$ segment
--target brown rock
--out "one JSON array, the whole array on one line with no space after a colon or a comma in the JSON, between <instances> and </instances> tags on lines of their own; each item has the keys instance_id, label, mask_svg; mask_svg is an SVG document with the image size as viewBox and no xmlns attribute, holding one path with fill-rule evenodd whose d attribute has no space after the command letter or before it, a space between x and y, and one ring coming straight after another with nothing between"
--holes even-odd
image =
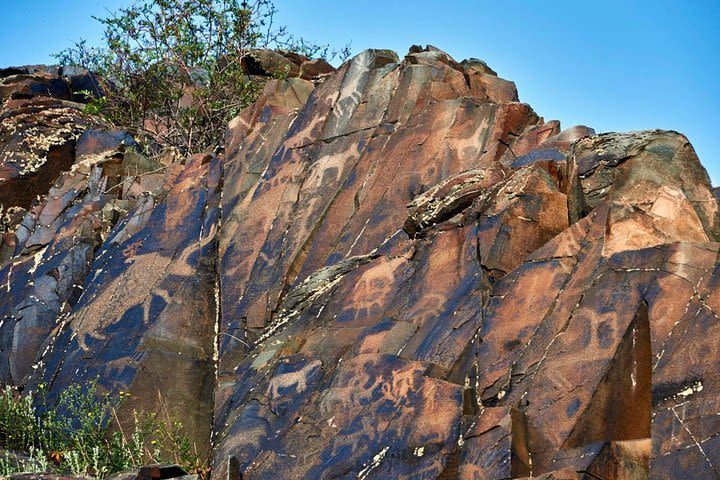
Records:
<instances>
[{"instance_id":1,"label":"brown rock","mask_svg":"<svg viewBox=\"0 0 720 480\"><path fill-rule=\"evenodd\" d=\"M283 142L265 168L254 170L263 174L256 186L247 191L244 202L257 202L263 209L247 209L241 197L227 195L222 199L235 210L227 216L242 219L235 231L243 232L242 243L230 238L227 248L221 240L221 262L228 267L221 278L224 322L221 343L221 372L230 371L236 355L242 355L245 348L238 338L247 343L266 325L290 286L303 281L307 276L333 259L367 254L391 235L404 220L406 204L430 186L477 161L487 147L504 134L499 128L483 123L484 116L495 110L514 110L503 117L514 124L523 125L538 121L529 108L490 104L482 98L467 99L463 96L483 93L469 91L460 66L440 51L412 52L405 64L397 66L395 55L384 51L369 51L360 55L315 89ZM441 152L447 158L442 166L423 159L432 158ZM384 158L398 158L394 163L383 162ZM479 137L486 139L479 145L472 139Z\"/></svg>"},{"instance_id":2,"label":"brown rock","mask_svg":"<svg viewBox=\"0 0 720 480\"><path fill-rule=\"evenodd\" d=\"M0 113L0 202L6 209L17 206L27 209L38 194L44 196L56 178L73 164L76 141L88 123L76 105L55 100L34 99L17 102L12 106L7 103Z\"/></svg>"},{"instance_id":3,"label":"brown rock","mask_svg":"<svg viewBox=\"0 0 720 480\"><path fill-rule=\"evenodd\" d=\"M63 142L76 142L52 179L33 189L39 200L3 204L3 265L0 272L0 379L32 390L40 381L49 385L50 401L71 383L98 378L101 390L131 392L127 407L155 411L164 405L187 424L200 452L209 452L211 431L213 476L225 478L605 478L716 478L720 473L720 384L718 380L718 211L716 194L686 138L674 132L656 131L596 135L586 126L561 131L559 121L546 122L518 100L516 88L477 59L459 63L434 47L413 47L403 59L386 50L367 50L336 70L289 52L257 51L245 68L266 78L264 94L228 125L224 157L198 156L185 161L170 151L156 160L139 155L124 132L99 128L68 134ZM19 95L5 102L6 118L54 118L49 111L79 108L64 100ZM5 83L23 92L56 70L0 71ZM8 198L31 179L5 167L7 181L0 189ZM6 136L0 148L19 150L26 130ZM278 67L302 78L267 79ZM45 160L33 171L36 176L49 168Z\"/></svg>"},{"instance_id":4,"label":"brown rock","mask_svg":"<svg viewBox=\"0 0 720 480\"><path fill-rule=\"evenodd\" d=\"M0 80L0 101L23 99L27 99L35 97L47 97L56 98L62 100L72 100L72 95L69 86L65 80L57 75L43 72L34 72L32 73L11 75L5 77Z\"/></svg>"},{"instance_id":5,"label":"brown rock","mask_svg":"<svg viewBox=\"0 0 720 480\"><path fill-rule=\"evenodd\" d=\"M300 66L299 77L305 79L311 80L312 79L318 78L324 75L331 74L336 69L323 59L304 60Z\"/></svg>"},{"instance_id":6,"label":"brown rock","mask_svg":"<svg viewBox=\"0 0 720 480\"><path fill-rule=\"evenodd\" d=\"M495 408L487 407L473 420L471 427L464 433L463 438L458 478L463 480L516 478L528 475L531 469L525 418L522 412L504 407Z\"/></svg>"},{"instance_id":7,"label":"brown rock","mask_svg":"<svg viewBox=\"0 0 720 480\"><path fill-rule=\"evenodd\" d=\"M180 170L175 170L171 189L164 200L155 205L141 202L116 226L94 257L89 278L77 303L46 342L38 361L44 367L31 377L28 388L33 389L40 382L45 383L50 403L70 383L85 383L99 377L99 388L112 394L123 391L131 396L119 410L119 417L132 423L132 410L158 412L166 408L172 418L181 420L199 453L207 452L212 409L213 355L214 349L216 224L218 216L219 186L222 173L220 162L197 155Z\"/></svg>"},{"instance_id":8,"label":"brown rock","mask_svg":"<svg viewBox=\"0 0 720 480\"><path fill-rule=\"evenodd\" d=\"M305 56L290 51L263 49L252 49L242 58L242 65L244 70L248 75L255 76L277 78L287 78L298 77L307 80L312 80L331 73L336 69L322 59L311 59Z\"/></svg>"},{"instance_id":9,"label":"brown rock","mask_svg":"<svg viewBox=\"0 0 720 480\"><path fill-rule=\"evenodd\" d=\"M617 480L638 480L648 478L648 461L650 453L650 439L592 443L581 447L562 450L552 460L553 471L559 471L563 472L574 471L582 478L599 478Z\"/></svg>"},{"instance_id":10,"label":"brown rock","mask_svg":"<svg viewBox=\"0 0 720 480\"><path fill-rule=\"evenodd\" d=\"M161 480L177 478L187 478L188 474L182 468L177 465L152 465L140 468L136 478L138 480Z\"/></svg>"},{"instance_id":11,"label":"brown rock","mask_svg":"<svg viewBox=\"0 0 720 480\"><path fill-rule=\"evenodd\" d=\"M586 138L578 143L574 151L574 160L577 164L587 205L592 208L607 196L627 209L639 208L652 219L653 232L641 227L646 238L635 245L640 248L666 242L672 239L688 241L704 241L717 239L718 218L717 205L710 187L709 177L698 161L694 151L685 136L674 132L647 131L628 134L606 134ZM630 232L620 231L623 236ZM620 217L625 216L618 210Z\"/></svg>"}]
</instances>

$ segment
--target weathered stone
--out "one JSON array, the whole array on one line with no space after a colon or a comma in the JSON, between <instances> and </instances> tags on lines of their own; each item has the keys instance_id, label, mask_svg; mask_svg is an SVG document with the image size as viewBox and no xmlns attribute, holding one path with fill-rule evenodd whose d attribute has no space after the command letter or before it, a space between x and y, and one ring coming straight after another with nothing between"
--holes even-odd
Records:
<instances>
[{"instance_id":1,"label":"weathered stone","mask_svg":"<svg viewBox=\"0 0 720 480\"><path fill-rule=\"evenodd\" d=\"M421 473L433 477L439 474L458 437L460 386L423 376L428 365L401 359L393 355L363 354L341 363L332 375L325 391L319 397L315 390L323 381L323 362L296 355L279 364L257 393L247 392L257 400L243 402L243 406L235 413L233 423L215 456L215 475L224 475L232 461L238 462L242 477L269 478L283 472L302 478L330 478L345 474L361 478L404 478Z\"/></svg>"},{"instance_id":2,"label":"weathered stone","mask_svg":"<svg viewBox=\"0 0 720 480\"><path fill-rule=\"evenodd\" d=\"M595 254L560 253L556 250L565 242L562 235L551 242L557 253L534 258L513 273L511 290L499 288L497 300L491 300L480 337L482 342L476 355L480 399L491 404L516 405L527 414L532 449L533 466L540 471L556 468L548 463L550 452L595 441L653 438L653 451L657 451L659 440L668 437L651 433L651 413L654 426L664 417L651 405L650 385L656 385L662 377L658 366L651 371L651 358L656 355L664 358L663 344L672 331L665 326L671 317L675 322L682 318L696 291L701 291L707 276L686 264L691 258L708 273L714 268L718 250L717 244L698 245L674 244L662 248L618 253L604 261L602 255L602 239L592 235L592 225L584 236L570 240L577 246L593 236ZM518 299L528 296L523 280L544 286L538 298L542 303L517 305ZM579 262L560 269L560 282L544 280L568 254L578 257ZM688 385L678 382L677 391L695 393L693 380L686 380ZM666 284L675 293L674 297L659 295L656 286ZM601 217L594 222L604 230L607 221ZM499 359L487 366L479 359ZM517 311L534 312L518 319ZM677 278L678 270L688 281ZM550 254L550 244L543 248Z\"/></svg>"},{"instance_id":3,"label":"weathered stone","mask_svg":"<svg viewBox=\"0 0 720 480\"><path fill-rule=\"evenodd\" d=\"M112 236L111 241L117 242L128 237L144 225L154 204L154 199L162 198L171 187L172 169L166 179L164 169L151 175L137 172L139 162L131 160L135 154L131 151L123 153L113 149L105 150L106 144L114 138L114 132L108 132L109 139L102 139L103 131L92 133L99 143L84 148L84 155L73 164L71 170L60 176L43 201L37 204L26 214L13 233L6 234L13 249L7 262L0 270L0 276L8 287L5 292L6 300L0 306L0 339L0 377L4 383L20 384L34 362L41 344L55 327L60 316L69 313L82 293L96 251L123 214L135 211Z\"/></svg>"},{"instance_id":4,"label":"weathered stone","mask_svg":"<svg viewBox=\"0 0 720 480\"><path fill-rule=\"evenodd\" d=\"M84 122L75 103L23 94L60 72L51 68L0 71L9 92L2 119L41 117L58 108L77 113L63 142L75 142L58 170L26 200L2 202L3 263L0 272L0 380L33 390L40 381L48 385L50 402L68 385L97 378L103 392L129 391L132 399L122 408L155 411L163 405L183 420L202 453L212 449L212 474L218 478L549 478L563 479L718 478L720 461L720 390L717 341L720 279L717 194L686 138L674 132L656 131L596 135L586 126L561 131L559 121L545 121L518 100L516 88L477 59L458 63L436 47L413 47L401 61L393 51L367 50L336 70L287 51L255 51L246 73L289 77L265 81L264 94L229 124L223 157L184 158L171 150L155 159L140 155L125 132ZM0 190L8 198L31 179L9 168ZM0 148L19 153L25 133L13 133Z\"/></svg>"},{"instance_id":5,"label":"weathered stone","mask_svg":"<svg viewBox=\"0 0 720 480\"><path fill-rule=\"evenodd\" d=\"M553 162L565 162L573 146L580 140L584 138L595 134L594 130L590 128L582 126L576 126L551 136L527 153L516 156L511 165L512 168L517 168L528 165L533 163L546 161Z\"/></svg>"},{"instance_id":6,"label":"weathered stone","mask_svg":"<svg viewBox=\"0 0 720 480\"><path fill-rule=\"evenodd\" d=\"M77 102L84 103L91 101L94 98L102 98L105 94L103 87L103 80L98 77L95 73L91 72L84 68L66 66L61 68L60 74L65 78L69 85L72 95L72 100Z\"/></svg>"},{"instance_id":7,"label":"weathered stone","mask_svg":"<svg viewBox=\"0 0 720 480\"><path fill-rule=\"evenodd\" d=\"M308 81L332 73L335 69L323 59L311 59L303 55L289 51L265 49L252 49L242 58L242 66L247 75L275 78L299 77Z\"/></svg>"},{"instance_id":8,"label":"weathered stone","mask_svg":"<svg viewBox=\"0 0 720 480\"><path fill-rule=\"evenodd\" d=\"M212 413L213 354L214 350L216 230L217 226L221 167L219 160L196 156L177 172L166 198L151 210L144 226L135 227L133 234L119 235L146 205L140 204L124 221L119 223L96 254L81 296L47 341L37 362L40 367L27 386L32 390L40 382L44 383L50 402L71 383L84 383L98 378L99 388L112 393L127 391L132 397L121 406L120 417L131 423L133 409L156 413L167 406L171 416L182 419L199 452L206 452ZM192 416L181 415L181 411L194 411Z\"/></svg>"},{"instance_id":9,"label":"weathered stone","mask_svg":"<svg viewBox=\"0 0 720 480\"><path fill-rule=\"evenodd\" d=\"M586 475L580 474L572 469L562 469L530 477L524 477L520 480L585 480L590 480Z\"/></svg>"},{"instance_id":10,"label":"weathered stone","mask_svg":"<svg viewBox=\"0 0 720 480\"><path fill-rule=\"evenodd\" d=\"M485 115L508 110L502 121L521 128L538 120L529 108L492 104L481 98L464 98L474 93L465 82L461 67L443 53L435 51L411 53L412 60L397 66L397 56L383 51L369 51L361 54L316 88L279 146L251 158L266 158L266 167L254 169L262 175L252 189L240 191L240 196L223 196L223 203L232 207L226 216L242 220L231 228L243 233L242 244L231 238L227 247L221 242L223 322L221 340L221 372L231 372L237 355L244 356L244 343L251 342L268 323L290 287L301 282L314 271L340 259L368 253L394 233L403 222L406 204L430 186L479 160L485 149L505 135L504 126L492 126L482 121ZM444 155L443 164L436 165L426 159ZM253 201L263 209L247 209L244 204ZM383 162L387 158L398 158L394 163ZM473 138L484 139L478 144Z\"/></svg>"},{"instance_id":11,"label":"weathered stone","mask_svg":"<svg viewBox=\"0 0 720 480\"><path fill-rule=\"evenodd\" d=\"M84 103L93 98L98 98L104 95L101 80L98 76L84 68L69 66L28 65L28 66L0 68L0 92L7 92L11 95L27 98L39 96L64 99ZM0 93L0 98L4 96Z\"/></svg>"},{"instance_id":12,"label":"weathered stone","mask_svg":"<svg viewBox=\"0 0 720 480\"><path fill-rule=\"evenodd\" d=\"M126 131L121 129L115 128L108 129L104 128L90 128L83 131L78 139L75 153L78 159L92 155L106 154L110 152L121 151L126 147L135 147L136 143L132 136Z\"/></svg>"},{"instance_id":13,"label":"weathered stone","mask_svg":"<svg viewBox=\"0 0 720 480\"><path fill-rule=\"evenodd\" d=\"M0 82L0 101L8 100L27 99L35 97L47 97L56 98L62 100L72 100L71 92L66 81L56 75L42 72L35 72L31 74L18 74L4 77Z\"/></svg>"},{"instance_id":14,"label":"weathered stone","mask_svg":"<svg viewBox=\"0 0 720 480\"><path fill-rule=\"evenodd\" d=\"M17 101L12 106L8 102L0 112L0 202L6 209L14 206L28 208L37 195L44 196L56 178L74 163L75 144L88 122L76 106L68 103L55 100L33 99Z\"/></svg>"},{"instance_id":15,"label":"weathered stone","mask_svg":"<svg viewBox=\"0 0 720 480\"><path fill-rule=\"evenodd\" d=\"M336 69L323 59L313 59L311 60L306 60L301 63L299 74L298 76L301 78L310 80L319 78L320 76L331 74Z\"/></svg>"},{"instance_id":16,"label":"weathered stone","mask_svg":"<svg viewBox=\"0 0 720 480\"><path fill-rule=\"evenodd\" d=\"M392 153L403 137L402 126L376 124L361 117L378 109L361 108L363 92L352 114L347 112L342 123L359 125L347 134L338 134L341 124L331 114L328 125L302 124L317 117L318 99L333 98L324 92L362 84L365 91L393 92L385 84L396 78L403 90L403 77L426 67L442 70L445 83L432 83L429 94L438 96L431 110L462 86L454 80L455 63L445 54L432 49L415 49L399 67L380 67L383 81L353 73L378 63L362 55L316 89L263 171L256 186L244 189L244 201L236 231L265 232L254 251L263 252L260 263L224 278L228 285L249 285L243 295L222 288L223 302L239 297L239 307L223 308L223 319L242 318L245 324L222 323L229 338L221 343L221 373L237 365L234 375L223 373L216 400L220 412L220 443L229 457L240 448L235 433L250 426L232 413L246 409L250 392L264 389L254 370L274 369L289 355L303 355L302 370L318 360L327 369L346 358L347 345L355 344L354 354L388 354L428 363L430 376L478 385L476 392L465 390L462 408L469 416L492 405L515 408L527 417L527 431L534 472L558 470L550 463L558 450L593 442L650 438L650 324L640 292L656 278L655 270L619 271L608 264L623 253L633 262L662 261L664 253L639 258L633 251L644 245L623 234L625 221L659 230L651 246L680 240L707 241L708 219L673 228L665 220L665 196L623 217L623 205L641 205L632 196L662 165L654 160L623 164L614 178L613 195L572 228L587 204L572 151L592 131L580 127L560 134L556 123L542 129L531 115L523 126L519 109L512 107L496 116L495 141L488 140L484 149L459 152L459 166L475 164L475 170L437 179L435 188L422 187L403 226L415 240L407 241L390 228L370 238L377 225L399 225L387 197L374 197L362 187L383 181L377 174L360 181L366 156L404 157ZM348 204L355 219L367 204L383 209L381 220L369 215L355 236L340 210ZM279 449L260 442L260 430L242 435L244 444L252 443L268 464L277 466ZM342 172L341 157L356 161L346 182L337 182L348 174L326 177L313 169L315 157ZM363 251L376 257L322 281L312 271L344 266L342 259L356 258ZM714 205L703 201L688 204L675 219L700 209L704 219L714 218ZM584 379L574 394L563 397L564 384L557 381L558 374ZM681 195L704 199L709 187L678 186ZM464 472L490 461L491 450L461 464ZM264 211L255 222L249 205L266 205L273 200L274 219ZM346 143L368 145L369 153L343 153ZM299 408L294 415L304 417L315 408L311 395ZM370 101L386 98L385 117L395 110L392 94L379 94ZM599 337L587 345L582 339L588 320ZM456 114L452 128L472 129L474 125ZM617 282L628 283L628 297L611 294ZM249 456L238 462L240 471L253 473ZM419 113L407 117L416 130L423 127ZM666 133L641 134L642 139L666 138ZM403 178L396 166L393 185L400 187ZM252 124L247 124L238 145L252 132ZM696 168L697 160L685 157L688 170ZM620 152L625 144L621 137L612 145ZM246 249L239 258L254 258L254 252ZM273 274L291 251L279 276ZM316 204L322 208L317 214L306 215ZM316 195L307 194L317 177ZM481 100L464 108L482 108ZM269 418L254 409L253 418ZM470 458L466 446L458 458ZM570 420L555 422L565 415L571 410ZM286 286L272 293L278 281ZM615 311L608 318L607 304Z\"/></svg>"},{"instance_id":17,"label":"weathered stone","mask_svg":"<svg viewBox=\"0 0 720 480\"><path fill-rule=\"evenodd\" d=\"M718 219L717 203L711 190L709 177L697 158L693 149L686 137L675 132L648 131L626 134L606 134L585 138L576 145L573 156L576 163L588 206L592 208L607 196L629 208L640 208L651 217L656 231L650 231L640 228L632 233L638 236L647 236L647 240L637 243L638 248L674 240L704 241L717 239Z\"/></svg>"},{"instance_id":18,"label":"weathered stone","mask_svg":"<svg viewBox=\"0 0 720 480\"><path fill-rule=\"evenodd\" d=\"M82 130L96 122L85 117L71 104L43 98L17 102L9 109L12 102L6 102L3 123L10 140L0 145L5 153L5 181L0 189L0 200L10 207L4 220L0 276L6 286L0 308L0 379L3 383L20 385L35 361L41 344L55 327L59 316L70 311L80 295L95 251L117 220L110 214L116 207L120 191L111 188L122 179L122 173L113 171L116 151L107 151L83 140ZM97 129L94 134L95 138L107 143L108 132ZM77 160L76 142L83 146L83 158Z\"/></svg>"},{"instance_id":19,"label":"weathered stone","mask_svg":"<svg viewBox=\"0 0 720 480\"><path fill-rule=\"evenodd\" d=\"M183 479L188 479L188 473L177 465L153 465L149 466L145 466L140 469L135 480L150 480Z\"/></svg>"},{"instance_id":20,"label":"weathered stone","mask_svg":"<svg viewBox=\"0 0 720 480\"><path fill-rule=\"evenodd\" d=\"M497 480L509 478L515 478L529 474L531 469L525 419L522 412L504 407L497 408L487 407L473 421L472 425L468 431L464 433L460 458L460 464L457 478L465 480L478 479Z\"/></svg>"},{"instance_id":21,"label":"weathered stone","mask_svg":"<svg viewBox=\"0 0 720 480\"><path fill-rule=\"evenodd\" d=\"M648 461L650 453L650 439L593 443L577 448L562 450L552 459L552 467L554 471L574 471L582 478L600 478L612 480L640 480L648 478Z\"/></svg>"},{"instance_id":22,"label":"weathered stone","mask_svg":"<svg viewBox=\"0 0 720 480\"><path fill-rule=\"evenodd\" d=\"M508 175L508 172L501 167L491 170L480 170L463 172L446 180L418 196L408 206L410 213L404 224L403 228L411 238L419 234L425 229L448 220L461 213L474 202L476 198L481 197Z\"/></svg>"}]
</instances>

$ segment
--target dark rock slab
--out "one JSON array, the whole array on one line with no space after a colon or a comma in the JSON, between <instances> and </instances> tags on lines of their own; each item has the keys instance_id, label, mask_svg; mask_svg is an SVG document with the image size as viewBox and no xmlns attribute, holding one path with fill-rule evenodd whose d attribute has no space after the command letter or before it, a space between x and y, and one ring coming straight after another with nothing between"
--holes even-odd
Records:
<instances>
[{"instance_id":1,"label":"dark rock slab","mask_svg":"<svg viewBox=\"0 0 720 480\"><path fill-rule=\"evenodd\" d=\"M130 396L120 409L120 417L132 423L132 410L158 412L167 407L171 416L182 421L200 453L207 452L212 412L212 385L214 380L215 280L216 233L222 168L218 160L196 155L177 173L166 198L153 207L147 219L126 235L120 235L149 205L141 204L116 226L95 256L78 303L61 320L39 357L37 373L27 387L34 390L39 382L45 383L50 403L71 383L84 383L98 379L98 386L109 393L127 392Z\"/></svg>"},{"instance_id":2,"label":"dark rock slab","mask_svg":"<svg viewBox=\"0 0 720 480\"><path fill-rule=\"evenodd\" d=\"M531 468L525 418L522 412L505 407L489 407L484 409L464 434L461 448L459 469L457 478L466 479L493 479L516 478L530 474Z\"/></svg>"},{"instance_id":3,"label":"dark rock slab","mask_svg":"<svg viewBox=\"0 0 720 480\"><path fill-rule=\"evenodd\" d=\"M591 209L607 196L628 205L640 208L654 218L654 232L638 226L632 233L636 238L635 243L638 248L673 239L691 241L717 240L718 222L717 204L711 191L709 178L686 137L675 132L659 131L646 131L627 134L606 134L584 138L576 145L573 156L577 166L587 204ZM701 225L705 232L705 237L698 231L697 224Z\"/></svg>"},{"instance_id":4,"label":"dark rock slab","mask_svg":"<svg viewBox=\"0 0 720 480\"><path fill-rule=\"evenodd\" d=\"M378 95L364 93L347 123L352 131L343 135L323 133L340 128L329 106L330 122L323 127L298 124L316 116L301 110L287 138L293 147L280 146L255 187L246 194L246 204L269 205L264 199L275 202L276 218L247 208L228 210L230 221L245 217L234 226L248 248L248 234L270 231L260 249L262 261L244 273L251 289L240 297L241 310L232 310L226 301L238 297L236 274L222 277L229 287L221 289L224 320L244 313L248 331L259 330L255 337L221 326L230 339L221 342L221 368L216 398L219 453L215 456L215 471L233 470L261 478L273 471L311 472L310 476L335 475L342 469L384 477L408 476L404 453L374 474L374 458L385 458L375 434L370 434L376 452L330 455L335 461L310 468L290 446L278 446L266 439L267 432L277 432L279 438L303 438L305 425L287 425L258 393L268 390L268 375L285 365L303 374L302 392L285 401L289 417L317 419L317 395L326 395L329 383L359 355L380 355L425 365L428 378L448 379L458 393L451 404L457 412L454 441L445 440L442 461L430 456L434 466L418 470L431 477L453 467L448 459L461 429L459 411L476 409L462 398L464 375L455 367L482 320L480 313L490 284L519 263L520 259L568 227L567 199L559 189L559 176L533 164L513 174L499 162L513 137L507 131L521 131L538 120L528 108L515 103L497 107L482 100L447 99L448 92L468 89L444 53L413 52L405 67L381 64L364 79L375 52L358 58L313 91L305 108L318 108L317 99L331 98L327 91L360 85ZM287 291L280 290L276 313L255 324L247 293L272 291L279 285L271 273L287 253L293 251L285 279ZM434 90L442 97L409 116L394 106L395 99L411 94L415 75L436 75L444 80ZM424 195L425 185L402 194L402 185L428 164L428 144L449 153L447 167L427 173L429 183L448 179ZM357 443L349 433L312 420L313 429L322 439L330 435L339 446ZM366 115L379 111L364 103L378 103L385 115L401 115L414 129L381 124ZM395 227L405 222L408 193L415 196L411 218L426 214L428 221L414 221L414 241ZM316 143L293 140L293 127L303 132L314 130L327 139ZM363 425L382 423L375 408L365 408ZM293 160L299 149L320 160L304 171L305 159ZM486 151L465 141L478 135L486 137ZM498 112L500 125L483 124L483 117ZM541 139L530 129L521 149ZM346 148L358 143L369 145L359 156ZM242 262L254 258L245 251L231 254ZM498 265L493 250L509 252ZM350 174L319 174L331 167ZM418 444L420 452L437 452L437 448ZM400 159L396 164L383 163L383 159L394 156ZM427 419L409 429L422 431ZM425 137L423 150L411 146ZM281 184L274 169L285 172ZM479 168L461 174L462 169L475 165ZM230 238L227 254L238 241ZM230 134L233 141L249 133ZM298 187L295 179L310 174ZM230 262L226 275L239 264ZM225 369L238 364L233 375ZM312 213L317 204L325 213ZM335 163L348 157L351 164ZM505 243L517 239L517 248ZM338 196L328 203L328 193Z\"/></svg>"},{"instance_id":5,"label":"dark rock slab","mask_svg":"<svg viewBox=\"0 0 720 480\"><path fill-rule=\"evenodd\" d=\"M57 100L41 99L31 99L6 103L0 114L0 196L0 203L6 209L13 207L28 208L37 195L44 196L56 178L74 163L76 141L89 122L75 105Z\"/></svg>"},{"instance_id":6,"label":"dark rock slab","mask_svg":"<svg viewBox=\"0 0 720 480\"><path fill-rule=\"evenodd\" d=\"M136 478L138 480L163 480L177 478L187 478L189 474L177 465L151 465L140 468Z\"/></svg>"},{"instance_id":7,"label":"dark rock slab","mask_svg":"<svg viewBox=\"0 0 720 480\"><path fill-rule=\"evenodd\" d=\"M224 214L236 229L235 238L228 238L228 246L221 245L222 284L221 375L230 374L247 350L244 344L251 344L275 317L287 292L315 271L349 257L367 254L395 233L406 217L405 206L417 195L442 180L482 162L482 154L497 155L508 149L499 142L512 143L508 130L520 131L539 120L527 106L515 103L491 104L483 90L472 90L466 82L462 68L442 51L411 52L401 65L393 52L367 51L354 58L314 90L274 152L268 148L255 157L243 151L245 158L268 159L266 168L254 168L256 184L233 195L223 196ZM249 202L263 206L259 209L247 208ZM496 123L487 123L488 118L500 117Z\"/></svg>"},{"instance_id":8,"label":"dark rock slab","mask_svg":"<svg viewBox=\"0 0 720 480\"><path fill-rule=\"evenodd\" d=\"M279 364L260 389L251 394L256 400L245 402L243 408L234 415L233 425L215 455L214 475L224 475L233 462L245 478L271 478L281 472L300 478L329 478L347 475L363 478L410 478L417 474L433 478L442 471L447 456L460 435L456 425L459 418L460 387L450 383L424 376L427 364L404 360L392 355L367 353L345 361L326 379L326 367L321 361L307 357L294 356ZM315 391L319 385L326 385L325 390L319 396Z\"/></svg>"}]
</instances>

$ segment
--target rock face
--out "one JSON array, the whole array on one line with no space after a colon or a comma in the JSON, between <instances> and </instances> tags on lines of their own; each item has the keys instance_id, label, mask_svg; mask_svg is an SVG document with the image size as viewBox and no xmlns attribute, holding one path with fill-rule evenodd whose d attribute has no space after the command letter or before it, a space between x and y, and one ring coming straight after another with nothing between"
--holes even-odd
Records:
<instances>
[{"instance_id":1,"label":"rock face","mask_svg":"<svg viewBox=\"0 0 720 480\"><path fill-rule=\"evenodd\" d=\"M36 154L18 139L34 128L24 120L0 146L5 152L0 198L6 212L0 273L0 380L32 390L44 383L50 401L71 383L94 380L108 392L131 391L126 408L168 409L185 422L200 451L210 452L214 478L439 478L443 479L576 478L717 478L720 474L720 322L719 215L716 194L689 141L677 132L653 131L597 135L585 126L561 131L559 121L546 122L518 99L515 87L477 59L457 62L434 47L413 47L402 60L392 51L367 50L334 71L306 60L261 50L245 68L257 75L288 63L290 78L268 80L261 98L228 125L224 155L152 160L137 153L132 138L72 109L50 72L13 92L44 88L43 109L30 114L59 142ZM48 151L70 143L65 160L50 161ZM10 93L2 115L20 107ZM21 189L33 193L25 199L12 193ZM49 117L51 108L71 109Z\"/></svg>"}]
</instances>

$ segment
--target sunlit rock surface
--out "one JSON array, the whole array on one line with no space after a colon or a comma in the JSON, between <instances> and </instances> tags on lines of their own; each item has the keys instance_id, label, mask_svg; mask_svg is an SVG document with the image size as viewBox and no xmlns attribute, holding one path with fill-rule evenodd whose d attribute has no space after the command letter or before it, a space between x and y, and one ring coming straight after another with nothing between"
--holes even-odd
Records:
<instances>
[{"instance_id":1,"label":"sunlit rock surface","mask_svg":"<svg viewBox=\"0 0 720 480\"><path fill-rule=\"evenodd\" d=\"M74 103L71 77L51 67L1 70L0 203L3 207L0 276L0 381L33 390L43 383L50 401L70 384L96 380L106 392L131 392L126 411L167 409L184 422L201 452L210 452L214 479L315 478L569 479L716 478L720 475L720 288L718 195L686 137L673 131L598 134L584 125L564 130L519 101L516 87L477 58L458 62L434 47L413 47L404 58L385 50L367 50L338 68L285 53L257 50L244 67L253 76L287 70L288 79L266 79L263 95L229 124L223 154L146 159L130 135L88 116ZM78 71L76 82L91 82L91 73Z\"/></svg>"}]
</instances>

